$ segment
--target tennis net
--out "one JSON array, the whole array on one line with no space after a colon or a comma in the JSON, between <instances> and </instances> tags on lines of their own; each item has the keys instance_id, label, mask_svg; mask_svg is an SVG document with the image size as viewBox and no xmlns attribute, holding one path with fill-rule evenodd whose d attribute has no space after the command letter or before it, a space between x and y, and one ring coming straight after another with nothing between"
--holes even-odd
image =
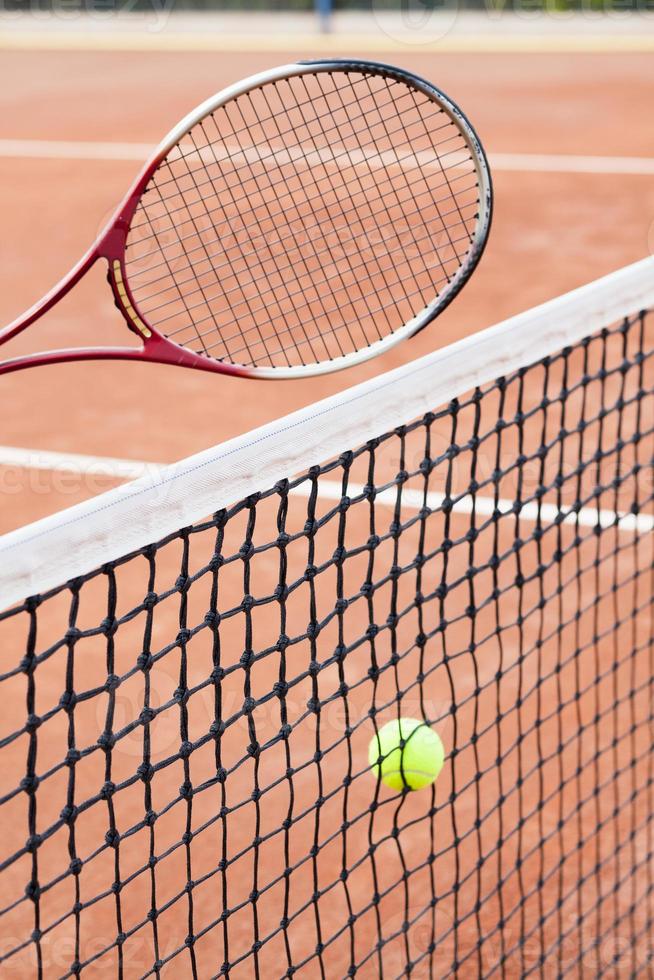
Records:
<instances>
[{"instance_id":1,"label":"tennis net","mask_svg":"<svg viewBox=\"0 0 654 980\"><path fill-rule=\"evenodd\" d=\"M654 263L651 259L256 431L0 539L2 715L0 725L0 958L4 975L77 975L232 977L650 976L654 888L654 772L653 501ZM447 756L435 785L418 792L396 792L376 780L368 764L368 743L384 722L401 716L423 719L440 733Z\"/></svg>"}]
</instances>

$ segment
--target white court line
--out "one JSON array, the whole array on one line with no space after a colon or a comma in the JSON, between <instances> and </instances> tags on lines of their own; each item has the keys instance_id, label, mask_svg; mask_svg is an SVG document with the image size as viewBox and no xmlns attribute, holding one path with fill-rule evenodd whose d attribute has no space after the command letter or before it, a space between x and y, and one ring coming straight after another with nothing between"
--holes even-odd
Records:
<instances>
[{"instance_id":1,"label":"white court line","mask_svg":"<svg viewBox=\"0 0 654 980\"><path fill-rule=\"evenodd\" d=\"M489 155L489 162L495 171L525 171L559 173L641 175L647 176L654 175L654 158L597 156L557 154L508 154L498 153Z\"/></svg>"},{"instance_id":2,"label":"white court line","mask_svg":"<svg viewBox=\"0 0 654 980\"><path fill-rule=\"evenodd\" d=\"M137 479L146 475L154 476L165 471L165 464L96 456L0 446L0 466L8 466L97 476L101 475L123 480ZM599 526L606 528L616 525L620 530L642 534L654 531L654 515L644 514L637 515L620 513L607 509L582 508L577 512L548 503L526 502L519 510L520 519L534 522L539 519L545 524L553 523L563 514L563 523L587 527ZM467 495L454 503L453 512L470 515L473 509L478 516L492 516L496 508L505 516L513 514L514 501L508 499L479 496L474 499ZM430 490L425 497L422 491L405 487L402 492L402 507L411 510L420 510L425 504L434 511L442 506L446 495ZM318 497L324 500L339 501L342 497L341 482L320 479ZM395 506L397 491L394 486L377 494L375 502L391 508ZM291 491L292 495L307 498L313 489L308 481ZM353 497L362 495L364 486L350 481L347 493Z\"/></svg>"},{"instance_id":3,"label":"white court line","mask_svg":"<svg viewBox=\"0 0 654 980\"><path fill-rule=\"evenodd\" d=\"M123 142L79 141L17 139L0 139L0 157L11 158L39 159L88 160L98 160L102 161L121 160L133 162L144 162L154 149L154 144Z\"/></svg>"},{"instance_id":4,"label":"white court line","mask_svg":"<svg viewBox=\"0 0 654 980\"><path fill-rule=\"evenodd\" d=\"M654 176L654 158L555 154L496 153L488 155L491 166L496 172L528 172L633 175ZM153 145L141 143L10 139L0 139L0 158L84 160L144 162L154 149ZM227 153L235 152L227 146Z\"/></svg>"},{"instance_id":5,"label":"white court line","mask_svg":"<svg viewBox=\"0 0 654 980\"><path fill-rule=\"evenodd\" d=\"M164 465L133 460L69 453L5 446L0 446L0 466L92 475L104 475L121 480L137 479L147 475L155 475L164 469Z\"/></svg>"}]
</instances>

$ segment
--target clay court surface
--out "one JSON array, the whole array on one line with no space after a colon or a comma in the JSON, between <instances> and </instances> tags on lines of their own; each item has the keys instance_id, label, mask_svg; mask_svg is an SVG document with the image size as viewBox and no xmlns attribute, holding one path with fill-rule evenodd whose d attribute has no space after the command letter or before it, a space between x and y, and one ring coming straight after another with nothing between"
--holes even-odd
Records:
<instances>
[{"instance_id":1,"label":"clay court surface","mask_svg":"<svg viewBox=\"0 0 654 980\"><path fill-rule=\"evenodd\" d=\"M617 920L632 943L611 977L647 971L647 927L651 920L651 767L647 734L651 717L649 589L650 537L637 543L615 530L598 544L587 528L575 550L572 527L551 531L513 558L517 524L483 525L473 553L465 539L471 516L438 517L426 531L411 517L396 550L383 513L374 573L361 546L371 529L362 495L345 522L327 496L317 507L327 527L312 561L322 568L315 610L302 529L313 508L309 491L281 512L276 495L261 504L255 529L248 508L233 515L225 530L219 600L212 593L216 527L161 548L155 585L147 559L91 581L78 596L66 590L39 609L37 692L31 710L49 719L40 730L38 771L49 771L49 792L38 799L38 829L57 827L39 856L41 879L53 881L71 856L71 835L58 821L76 768L74 799L92 801L78 821L76 851L84 860L81 922L74 922L72 880L66 873L44 900L44 977L64 976L73 958L98 959L88 976L117 975L116 932L132 933L121 962L124 977L142 976L159 954L165 976L213 976L231 956L233 977L255 976L249 950L259 929L261 977L282 974L287 953L278 925L287 892L283 869L293 865L290 940L305 977L318 975L313 892L322 892L323 976L340 977L357 961L364 978L399 975L409 955L424 957L416 976L430 976L424 950L439 935L431 973L450 968L454 942L475 977L505 958L504 976L524 976L541 950L569 936L541 975L554 977L567 959L575 975L594 977L614 953L601 948L602 932ZM296 382L241 381L151 365L72 363L2 378L1 445L158 462L174 461L470 333L645 256L654 245L654 139L642 116L654 100L651 53L421 53L413 50L385 58L432 79L466 110L497 167L495 225L481 266L456 302L416 339L349 373ZM155 144L188 109L237 78L297 57L294 53L11 51L0 56L0 140ZM54 158L0 155L0 321L9 321L64 274L100 229L139 167L132 160ZM404 713L436 718L448 753L458 756L435 790L380 805L378 816L369 813L375 785L366 769L370 705L391 714L397 690L404 691ZM125 330L99 268L60 307L11 346L11 351L124 340ZM8 466L2 470L0 531L8 530L112 486L111 479ZM19 652L6 663L4 737L24 726L27 681L12 665L30 645L26 616L2 623L3 648ZM123 734L113 756L116 828L123 834L120 869L104 844L109 808L97 788L108 777L95 741L111 726ZM606 359L613 369L604 387L591 386L589 415L637 383L633 373L620 382L621 334L590 348L590 374ZM391 483L400 464L413 474L408 487L420 492L424 432L419 427L404 446L392 438L379 455L377 479ZM6 875L3 900L17 905L6 921L5 945L32 929L31 907L21 896L31 868L25 854ZM287 574L299 584L285 611L272 602L282 561L272 545L281 521L298 542ZM134 772L146 760L141 722L126 730L146 705L156 710L151 725L154 797L148 802ZM5 854L22 849L28 817L25 793L8 799ZM203 619L209 606L222 615L223 706L215 706L215 635ZM636 497L649 514L652 495L636 474L600 505L620 509ZM223 788L212 782L218 764L206 730L217 715L229 720L220 762L231 775ZM279 633L289 635L288 676L298 678L282 707L268 696L280 678ZM431 555L428 610L414 609L416 548ZM24 734L4 751L13 786L24 774ZM148 645L155 657L171 646L147 682L133 658ZM294 803L283 774L290 761L279 725L293 725ZM652 455L650 434L616 465L628 469ZM12 959L7 976L33 975L32 948ZM538 404L542 389L510 390L508 406ZM81 765L63 766L73 713ZM234 909L227 945L215 936L223 902ZM468 402L458 422L461 445L478 430ZM433 439L442 448L453 435L447 413L434 424ZM425 813L453 791L457 802L430 822ZM456 472L462 493L475 475L467 455ZM145 867L149 853L160 856L155 897ZM436 890L444 897L429 927L422 910ZM178 576L199 575L187 601L179 598ZM161 910L158 953L147 913L152 904ZM256 772L246 747L254 739L267 746ZM262 894L258 923L251 904L256 862ZM216 866L221 855L231 868L226 901ZM90 696L71 712L62 695L73 688ZM514 459L520 432L509 430L500 449ZM184 780L195 784L195 810L177 795ZM126 879L119 925L111 884ZM360 487L368 474L363 454L348 477ZM143 822L144 807L161 812L153 838ZM333 549L340 540L349 551L341 580ZM380 841L376 868L364 858L369 836ZM326 707L319 723L305 707L317 694ZM603 474L586 472L581 495L588 497ZM102 618L121 620L115 641L106 639ZM450 582L446 603L434 601L440 574ZM306 632L315 617L326 623L317 645ZM337 828L353 820L349 858ZM373 644L359 639L373 622L385 624ZM387 570L399 564L413 569L396 586ZM244 540L259 547L249 570L241 552ZM540 415L527 424L534 445L543 435ZM369 950L377 934L385 940L382 965ZM560 391L564 364L556 362L548 383ZM162 599L153 618L143 596L155 590ZM108 673L124 681L119 696L103 686ZM195 966L183 946L189 931L196 933ZM196 746L189 764L178 755L181 739ZM470 596L465 570L476 562L480 571ZM489 554L508 556L493 581ZM587 159L569 171L553 154ZM374 644L382 673L373 685L370 667ZM346 865L353 867L348 885L330 885ZM265 789L260 805L249 798L254 779ZM370 896L385 891L380 924ZM626 174L625 158L640 158L642 172ZM328 755L316 768L317 728ZM374 581L374 612L359 589ZM545 812L532 805L550 791L554 804ZM553 439L561 419L552 411L545 427ZM400 885L405 860L411 870L409 896ZM353 647L344 665L331 654L342 645ZM568 443L566 462L591 450ZM252 614L242 596L267 597ZM511 500L517 490L510 473L501 494ZM632 358L640 339L636 323L627 344ZM610 418L603 437L610 445L619 422ZM585 830L599 822L607 828L602 841ZM193 903L183 888L191 876L198 882ZM408 610L394 626L385 620L392 609ZM313 840L321 846L311 867L306 856ZM457 545L447 560L441 544L448 537ZM493 931L502 913L509 923L501 936ZM244 696L261 702L254 712L243 709ZM179 840L188 828L198 835L194 845ZM322 665L317 689L308 662ZM352 601L334 614L335 595ZM178 691L190 692L185 719ZM403 830L399 849L391 833L394 823ZM626 428L636 427L635 408L628 409ZM291 820L288 839L279 830L284 816ZM475 858L495 853L482 871ZM524 835L509 832L525 816ZM415 633L429 637L425 655ZM80 636L61 640L71 624ZM528 581L518 597L516 574ZM441 637L439 618L453 624ZM414 919L407 941L401 924ZM582 370L578 350L569 367ZM343 773L355 778L344 793Z\"/></svg>"},{"instance_id":2,"label":"clay court surface","mask_svg":"<svg viewBox=\"0 0 654 980\"><path fill-rule=\"evenodd\" d=\"M547 161L539 172L495 169L496 216L489 246L480 268L454 305L420 336L359 369L306 382L242 382L160 367L104 363L50 367L4 378L0 414L0 444L158 462L176 460L515 313L648 254L654 235L654 185L647 174L553 172ZM463 107L475 124L489 153L653 158L652 132L642 119L654 93L650 54L422 54L412 50L383 56L434 80ZM235 79L297 57L297 53L108 52L7 50L0 60L1 139L155 144L189 108ZM0 156L0 204L3 221L0 272L0 321L9 322L64 274L95 237L138 169L138 162ZM106 290L103 270L98 267L67 300L10 348L19 351L92 342L124 343L126 332ZM8 530L109 487L107 478L88 479L82 486L78 476L10 468L4 468L0 530Z\"/></svg>"}]
</instances>

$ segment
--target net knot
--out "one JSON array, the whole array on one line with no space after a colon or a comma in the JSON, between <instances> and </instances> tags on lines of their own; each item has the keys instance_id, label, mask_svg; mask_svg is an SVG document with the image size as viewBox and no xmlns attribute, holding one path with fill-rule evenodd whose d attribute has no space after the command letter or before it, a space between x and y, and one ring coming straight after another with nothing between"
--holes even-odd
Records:
<instances>
[{"instance_id":1,"label":"net knot","mask_svg":"<svg viewBox=\"0 0 654 980\"><path fill-rule=\"evenodd\" d=\"M30 773L21 779L19 786L21 790L29 795L33 794L39 786L40 780L38 776L34 773Z\"/></svg>"},{"instance_id":2,"label":"net knot","mask_svg":"<svg viewBox=\"0 0 654 980\"><path fill-rule=\"evenodd\" d=\"M101 621L100 625L100 629L103 634L107 637L113 636L117 632L118 624L116 620L110 617L106 617Z\"/></svg>"},{"instance_id":3,"label":"net knot","mask_svg":"<svg viewBox=\"0 0 654 980\"><path fill-rule=\"evenodd\" d=\"M340 564L342 565L347 555L347 551L345 547L341 545L336 548L332 553L332 557L335 564Z\"/></svg>"},{"instance_id":4,"label":"net knot","mask_svg":"<svg viewBox=\"0 0 654 980\"><path fill-rule=\"evenodd\" d=\"M180 785L179 789L180 797L188 802L193 799L194 792L193 787L190 781L186 780Z\"/></svg>"},{"instance_id":5,"label":"net knot","mask_svg":"<svg viewBox=\"0 0 654 980\"><path fill-rule=\"evenodd\" d=\"M145 784L149 783L153 779L155 770L151 764L144 762L137 767L136 774L139 779Z\"/></svg>"},{"instance_id":6,"label":"net knot","mask_svg":"<svg viewBox=\"0 0 654 980\"><path fill-rule=\"evenodd\" d=\"M105 684L105 690L108 692L112 692L116 690L121 686L122 680L120 676L112 673L107 676Z\"/></svg>"},{"instance_id":7,"label":"net knot","mask_svg":"<svg viewBox=\"0 0 654 980\"><path fill-rule=\"evenodd\" d=\"M307 638L314 639L318 637L321 631L321 627L319 623L315 621L309 623L307 630Z\"/></svg>"},{"instance_id":8,"label":"net knot","mask_svg":"<svg viewBox=\"0 0 654 980\"><path fill-rule=\"evenodd\" d=\"M64 692L60 698L59 705L63 710L68 711L73 710L77 703L77 696L74 690L70 690Z\"/></svg>"},{"instance_id":9,"label":"net knot","mask_svg":"<svg viewBox=\"0 0 654 980\"><path fill-rule=\"evenodd\" d=\"M217 572L224 565L225 561L224 557L218 553L214 553L211 558L209 562L209 570L212 572Z\"/></svg>"},{"instance_id":10,"label":"net knot","mask_svg":"<svg viewBox=\"0 0 654 980\"><path fill-rule=\"evenodd\" d=\"M38 879L34 879L26 885L24 892L25 896L31 901L35 901L39 899L41 895L41 888ZM34 931L38 933L38 930Z\"/></svg>"},{"instance_id":11,"label":"net knot","mask_svg":"<svg viewBox=\"0 0 654 980\"><path fill-rule=\"evenodd\" d=\"M25 842L25 850L32 854L36 854L43 841L41 834L32 834Z\"/></svg>"},{"instance_id":12,"label":"net knot","mask_svg":"<svg viewBox=\"0 0 654 980\"><path fill-rule=\"evenodd\" d=\"M63 823L70 827L73 826L78 815L78 809L74 804L69 804L60 811L60 817Z\"/></svg>"}]
</instances>

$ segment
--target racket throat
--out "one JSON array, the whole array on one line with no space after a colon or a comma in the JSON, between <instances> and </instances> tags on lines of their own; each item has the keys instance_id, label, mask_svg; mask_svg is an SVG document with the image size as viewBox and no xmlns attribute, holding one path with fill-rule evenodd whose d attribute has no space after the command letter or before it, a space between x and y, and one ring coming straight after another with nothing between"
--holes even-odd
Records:
<instances>
[{"instance_id":1,"label":"racket throat","mask_svg":"<svg viewBox=\"0 0 654 980\"><path fill-rule=\"evenodd\" d=\"M128 290L123 271L123 267L120 258L109 259L108 280L112 288L116 305L125 317L131 329L144 339L148 341L152 336L152 332L137 313Z\"/></svg>"}]
</instances>

